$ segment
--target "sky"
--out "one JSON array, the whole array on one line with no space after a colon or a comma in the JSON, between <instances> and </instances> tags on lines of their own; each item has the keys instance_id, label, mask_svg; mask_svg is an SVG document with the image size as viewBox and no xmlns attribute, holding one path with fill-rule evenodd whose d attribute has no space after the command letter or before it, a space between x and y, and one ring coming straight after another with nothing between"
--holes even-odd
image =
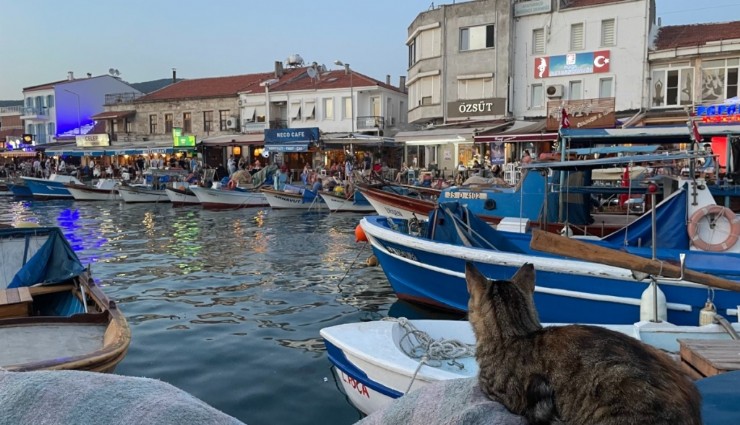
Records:
<instances>
[{"instance_id":1,"label":"sky","mask_svg":"<svg viewBox=\"0 0 740 425\"><path fill-rule=\"evenodd\" d=\"M407 29L418 14L427 10L433 5L450 4L455 1L405 0L212 0L208 1L142 0L113 1L87 0L0 0L0 100L22 100L22 88L63 80L71 70L76 77L107 74L109 69L117 69L125 82L136 83L172 77L172 68L176 68L178 78L218 77L272 71L275 61L285 61L290 55L299 54L307 64L314 62L333 68L335 59L349 64L353 70L382 81L390 74L392 84L399 85L399 77L407 73ZM716 0L706 3L693 0L657 0L657 9L663 25L672 25L740 20L740 0Z\"/></svg>"}]
</instances>

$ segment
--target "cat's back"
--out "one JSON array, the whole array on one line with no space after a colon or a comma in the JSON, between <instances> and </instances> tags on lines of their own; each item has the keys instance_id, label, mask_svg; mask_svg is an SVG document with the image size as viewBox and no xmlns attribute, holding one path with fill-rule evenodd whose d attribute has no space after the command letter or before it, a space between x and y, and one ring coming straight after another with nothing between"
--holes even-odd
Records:
<instances>
[{"instance_id":1,"label":"cat's back","mask_svg":"<svg viewBox=\"0 0 740 425\"><path fill-rule=\"evenodd\" d=\"M609 424L632 423L671 424L701 424L700 413L701 398L694 384L680 368L677 362L664 353L627 335L597 326L572 325L568 326L544 328L533 335L533 344L540 345L541 363L554 390L556 403L563 418L572 423L590 423Z\"/></svg>"}]
</instances>

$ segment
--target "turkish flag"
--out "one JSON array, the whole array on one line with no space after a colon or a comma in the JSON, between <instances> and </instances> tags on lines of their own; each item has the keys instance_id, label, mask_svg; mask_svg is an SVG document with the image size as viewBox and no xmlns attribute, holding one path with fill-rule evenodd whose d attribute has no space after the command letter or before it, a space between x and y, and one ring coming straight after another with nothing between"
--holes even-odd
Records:
<instances>
[{"instance_id":1,"label":"turkish flag","mask_svg":"<svg viewBox=\"0 0 740 425\"><path fill-rule=\"evenodd\" d=\"M603 50L601 51L595 51L593 54L593 73L605 73L610 71L610 50Z\"/></svg>"},{"instance_id":2,"label":"turkish flag","mask_svg":"<svg viewBox=\"0 0 740 425\"><path fill-rule=\"evenodd\" d=\"M568 114L564 106L561 110L561 117L560 128L568 128L570 127L570 123Z\"/></svg>"}]
</instances>

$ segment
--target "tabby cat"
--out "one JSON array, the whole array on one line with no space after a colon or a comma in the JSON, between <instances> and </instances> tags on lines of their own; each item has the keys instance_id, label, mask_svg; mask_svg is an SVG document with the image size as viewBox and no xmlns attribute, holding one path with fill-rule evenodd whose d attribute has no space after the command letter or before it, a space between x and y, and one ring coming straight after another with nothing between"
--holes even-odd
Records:
<instances>
[{"instance_id":1,"label":"tabby cat","mask_svg":"<svg viewBox=\"0 0 740 425\"><path fill-rule=\"evenodd\" d=\"M523 265L510 281L487 280L471 263L466 263L466 278L469 294L469 319L477 339L476 358L480 368L479 386L490 398L501 402L512 412L523 416L533 425L559 423L574 425L674 424L701 424L701 398L694 384L681 370L676 362L664 353L623 334L596 326L574 325L542 328L534 304L535 273L532 264Z\"/></svg>"}]
</instances>

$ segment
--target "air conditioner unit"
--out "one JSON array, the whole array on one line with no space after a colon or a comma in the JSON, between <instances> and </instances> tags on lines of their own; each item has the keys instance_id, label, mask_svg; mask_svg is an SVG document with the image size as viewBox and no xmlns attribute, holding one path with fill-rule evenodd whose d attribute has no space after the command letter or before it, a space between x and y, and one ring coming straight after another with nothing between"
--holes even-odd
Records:
<instances>
[{"instance_id":1,"label":"air conditioner unit","mask_svg":"<svg viewBox=\"0 0 740 425\"><path fill-rule=\"evenodd\" d=\"M234 129L238 128L238 118L234 117L227 118L226 125L227 129Z\"/></svg>"},{"instance_id":2,"label":"air conditioner unit","mask_svg":"<svg viewBox=\"0 0 740 425\"><path fill-rule=\"evenodd\" d=\"M243 106L244 104L244 100L240 100L242 99L238 100L238 104L239 106Z\"/></svg>"},{"instance_id":3,"label":"air conditioner unit","mask_svg":"<svg viewBox=\"0 0 740 425\"><path fill-rule=\"evenodd\" d=\"M548 98L559 98L563 96L563 85L561 84L554 84L546 87L546 94Z\"/></svg>"}]
</instances>

